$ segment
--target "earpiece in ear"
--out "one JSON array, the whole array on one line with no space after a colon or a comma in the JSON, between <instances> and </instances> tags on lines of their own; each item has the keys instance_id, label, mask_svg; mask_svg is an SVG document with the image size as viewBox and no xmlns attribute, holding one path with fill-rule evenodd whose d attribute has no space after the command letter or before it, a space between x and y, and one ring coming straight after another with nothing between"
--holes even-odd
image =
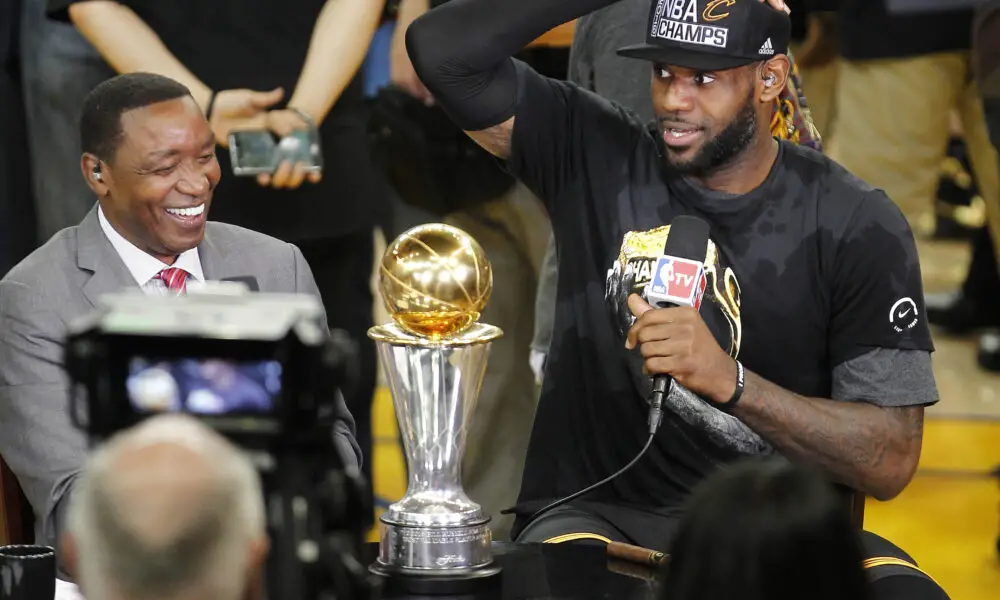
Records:
<instances>
[{"instance_id":1,"label":"earpiece in ear","mask_svg":"<svg viewBox=\"0 0 1000 600\"><path fill-rule=\"evenodd\" d=\"M92 174L92 178L97 181L101 181L102 177L100 167L99 165L94 167Z\"/></svg>"},{"instance_id":2,"label":"earpiece in ear","mask_svg":"<svg viewBox=\"0 0 1000 600\"><path fill-rule=\"evenodd\" d=\"M766 88L767 87L772 87L775 83L776 82L776 78L774 74L773 73L768 75L765 81Z\"/></svg>"}]
</instances>

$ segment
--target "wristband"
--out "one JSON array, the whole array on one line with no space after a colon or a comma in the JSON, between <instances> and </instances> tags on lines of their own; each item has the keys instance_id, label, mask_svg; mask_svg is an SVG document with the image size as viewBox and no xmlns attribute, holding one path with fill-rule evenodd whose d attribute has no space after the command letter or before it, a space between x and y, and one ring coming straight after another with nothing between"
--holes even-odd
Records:
<instances>
[{"instance_id":1,"label":"wristband","mask_svg":"<svg viewBox=\"0 0 1000 600\"><path fill-rule=\"evenodd\" d=\"M207 120L211 121L212 113L214 108L214 104L216 97L215 91L211 91L208 103L205 111L206 119Z\"/></svg>"},{"instance_id":2,"label":"wristband","mask_svg":"<svg viewBox=\"0 0 1000 600\"><path fill-rule=\"evenodd\" d=\"M298 108L294 107L287 107L287 110L290 110L296 113L307 125L310 129L314 130L317 128L315 122L310 115L309 115L304 111Z\"/></svg>"},{"instance_id":3,"label":"wristband","mask_svg":"<svg viewBox=\"0 0 1000 600\"><path fill-rule=\"evenodd\" d=\"M737 369L736 388L731 398L725 403L719 405L719 408L728 412L737 404L741 397L744 390L744 385L745 373L744 368L741 362L736 360Z\"/></svg>"}]
</instances>

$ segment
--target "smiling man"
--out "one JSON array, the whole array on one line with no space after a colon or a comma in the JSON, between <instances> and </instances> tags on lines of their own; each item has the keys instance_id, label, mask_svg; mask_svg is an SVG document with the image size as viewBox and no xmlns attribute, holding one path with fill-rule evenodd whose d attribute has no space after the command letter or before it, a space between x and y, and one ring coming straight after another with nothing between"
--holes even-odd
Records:
<instances>
[{"instance_id":1,"label":"smiling man","mask_svg":"<svg viewBox=\"0 0 1000 600\"><path fill-rule=\"evenodd\" d=\"M95 309L102 295L136 287L149 294L180 294L197 281L253 277L262 292L319 294L312 274L300 251L293 245L235 226L207 221L213 192L220 178L213 134L203 114L186 87L170 79L154 74L136 73L114 77L94 88L84 104L80 127L83 147L82 172L99 202L79 225L63 230L10 271L0 283L0 454L17 476L37 516L36 541L52 545L65 522L63 518L87 451L85 435L71 424L68 414L68 382L63 365L63 345L69 323ZM360 454L354 439L354 421L341 400L334 433L348 466L360 464Z\"/></svg>"},{"instance_id":2,"label":"smiling man","mask_svg":"<svg viewBox=\"0 0 1000 600\"><path fill-rule=\"evenodd\" d=\"M551 217L560 259L555 326L516 511L520 541L617 540L665 550L690 490L715 470L747 456L774 453L820 469L845 488L845 511L854 493L892 499L911 481L920 454L924 407L937 401L918 259L910 228L891 200L819 153L770 135L775 102L789 78L790 21L778 0L650 0L644 43L621 49L619 53L648 63L656 125L651 127L627 111L575 85L543 76L510 57L542 32L611 3L615 0L507 0L501 12L492 0L454 0L417 20L408 31L408 50L418 75L437 101L470 136L495 155L543 201ZM694 215L710 223L705 299L700 308L653 308L641 298L675 217ZM642 459L608 486L533 519L539 507L609 477L637 455L647 442L651 374L672 376L663 422Z\"/></svg>"},{"instance_id":3,"label":"smiling man","mask_svg":"<svg viewBox=\"0 0 1000 600\"><path fill-rule=\"evenodd\" d=\"M157 288L166 282L155 277L167 267L185 270L185 281L204 280L197 247L203 239L213 191L221 177L213 133L199 108L180 84L155 75L137 74L125 79L113 80L96 89L87 100L81 122L81 140L84 151L81 166L91 188L100 200L97 208L98 218L102 229L141 286L155 280Z\"/></svg>"}]
</instances>

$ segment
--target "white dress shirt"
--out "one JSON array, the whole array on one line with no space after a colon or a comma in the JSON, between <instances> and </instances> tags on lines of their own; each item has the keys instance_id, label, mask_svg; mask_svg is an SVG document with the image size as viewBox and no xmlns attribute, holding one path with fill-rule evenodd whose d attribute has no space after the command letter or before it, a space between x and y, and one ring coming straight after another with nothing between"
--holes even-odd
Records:
<instances>
[{"instance_id":1,"label":"white dress shirt","mask_svg":"<svg viewBox=\"0 0 1000 600\"><path fill-rule=\"evenodd\" d=\"M77 585L73 583L56 578L56 586L54 600L84 600L84 598L81 594Z\"/></svg>"},{"instance_id":2,"label":"white dress shirt","mask_svg":"<svg viewBox=\"0 0 1000 600\"><path fill-rule=\"evenodd\" d=\"M155 277L163 270L172 267L183 269L188 273L187 283L203 283L205 279L197 247L191 249L180 254L173 265L166 264L135 246L116 231L106 218L102 209L98 207L100 225L105 235L121 258L139 286L148 294L165 294L169 292L165 282Z\"/></svg>"}]
</instances>

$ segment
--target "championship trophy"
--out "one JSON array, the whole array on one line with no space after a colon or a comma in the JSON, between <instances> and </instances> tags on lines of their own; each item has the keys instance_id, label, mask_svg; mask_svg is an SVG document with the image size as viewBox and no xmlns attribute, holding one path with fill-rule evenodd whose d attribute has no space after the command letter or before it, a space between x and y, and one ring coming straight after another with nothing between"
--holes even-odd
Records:
<instances>
[{"instance_id":1,"label":"championship trophy","mask_svg":"<svg viewBox=\"0 0 1000 600\"><path fill-rule=\"evenodd\" d=\"M393 322L371 328L368 334L376 343L391 393L407 461L408 485L405 495L381 516L379 557L369 568L414 592L463 593L464 589L484 583L501 572L492 559L489 517L463 492L461 470L469 424L475 408L492 340L503 334L499 328L477 322L492 290L492 270L481 248L473 238L457 228L442 224L428 224L413 228L396 238L382 257L379 280L380 293Z\"/></svg>"}]
</instances>

